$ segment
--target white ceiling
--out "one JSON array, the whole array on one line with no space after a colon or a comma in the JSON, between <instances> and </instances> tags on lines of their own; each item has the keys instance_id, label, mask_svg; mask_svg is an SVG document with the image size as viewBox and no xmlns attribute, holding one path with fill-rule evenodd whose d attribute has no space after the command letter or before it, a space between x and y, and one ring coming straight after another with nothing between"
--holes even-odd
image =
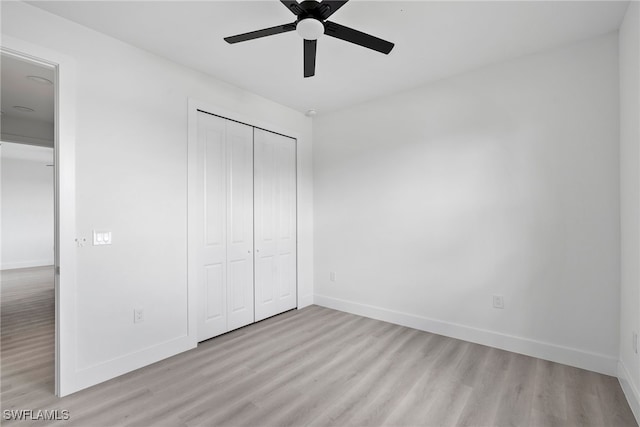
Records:
<instances>
[{"instance_id":1,"label":"white ceiling","mask_svg":"<svg viewBox=\"0 0 640 427\"><path fill-rule=\"evenodd\" d=\"M613 31L619 27L629 1L500 1L496 2L378 1L352 0L329 19L396 43L396 47L388 56L326 36L318 41L316 77L303 79L302 40L293 32L232 45L223 42L223 37L295 21L295 16L277 0L247 1L31 1L34 5L131 44L196 69L300 111L314 108L320 113L342 108L365 100L415 87L424 83L504 60Z\"/></svg>"},{"instance_id":2,"label":"white ceiling","mask_svg":"<svg viewBox=\"0 0 640 427\"><path fill-rule=\"evenodd\" d=\"M20 119L40 121L53 124L54 118L54 86L35 82L27 78L27 76L36 76L45 78L54 82L54 69L33 62L27 61L11 56L2 54L0 60L1 85L1 98L2 118L12 117ZM17 110L13 106L21 106L33 109L33 112L25 112Z\"/></svg>"}]
</instances>

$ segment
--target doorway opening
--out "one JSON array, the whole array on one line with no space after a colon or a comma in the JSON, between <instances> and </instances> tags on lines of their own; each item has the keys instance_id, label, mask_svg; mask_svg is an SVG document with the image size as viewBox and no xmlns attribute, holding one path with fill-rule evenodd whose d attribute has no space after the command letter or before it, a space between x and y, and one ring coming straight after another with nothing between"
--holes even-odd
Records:
<instances>
[{"instance_id":1,"label":"doorway opening","mask_svg":"<svg viewBox=\"0 0 640 427\"><path fill-rule=\"evenodd\" d=\"M1 86L0 147L0 237L1 356L0 371L3 387L3 399L11 397L4 394L21 394L35 391L56 392L56 273L57 258L56 220L56 94L57 70L55 66L3 50L0 57Z\"/></svg>"}]
</instances>

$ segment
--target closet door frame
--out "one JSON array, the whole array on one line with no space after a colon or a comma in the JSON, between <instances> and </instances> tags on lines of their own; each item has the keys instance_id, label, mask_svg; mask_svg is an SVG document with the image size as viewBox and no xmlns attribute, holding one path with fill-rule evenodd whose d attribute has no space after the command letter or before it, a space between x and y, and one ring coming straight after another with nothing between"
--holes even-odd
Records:
<instances>
[{"instance_id":1,"label":"closet door frame","mask_svg":"<svg viewBox=\"0 0 640 427\"><path fill-rule=\"evenodd\" d=\"M188 195L187 206L187 275L188 297L188 313L187 324L188 334L194 347L198 344L198 300L199 296L197 282L197 271L196 254L198 249L197 220L197 214L194 208L198 195L196 190L198 157L197 156L197 135L198 125L197 118L199 113L207 113L254 127L260 129L292 138L296 140L296 227L296 304L299 309L302 305L299 286L300 280L299 260L300 256L299 231L300 216L298 207L300 186L298 146L300 139L299 133L240 113L222 108L214 104L189 97L188 104L188 174L187 191Z\"/></svg>"}]
</instances>

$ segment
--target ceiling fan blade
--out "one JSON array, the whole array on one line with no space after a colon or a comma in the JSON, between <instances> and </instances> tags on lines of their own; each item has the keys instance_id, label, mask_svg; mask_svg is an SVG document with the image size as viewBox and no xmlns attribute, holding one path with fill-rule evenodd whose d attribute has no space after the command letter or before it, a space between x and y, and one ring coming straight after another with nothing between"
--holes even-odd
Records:
<instances>
[{"instance_id":1,"label":"ceiling fan blade","mask_svg":"<svg viewBox=\"0 0 640 427\"><path fill-rule=\"evenodd\" d=\"M320 14L322 19L325 20L329 18L335 12L348 2L348 0L323 0L320 4L319 9L320 7Z\"/></svg>"},{"instance_id":2,"label":"ceiling fan blade","mask_svg":"<svg viewBox=\"0 0 640 427\"><path fill-rule=\"evenodd\" d=\"M384 40L356 30L328 21L325 24L325 34L329 36L334 37L349 42L377 51L382 53L387 54L393 49L394 44Z\"/></svg>"},{"instance_id":3,"label":"ceiling fan blade","mask_svg":"<svg viewBox=\"0 0 640 427\"><path fill-rule=\"evenodd\" d=\"M283 4L297 16L298 15L302 12L302 8L300 7L298 2L295 0L281 0L282 5Z\"/></svg>"},{"instance_id":4,"label":"ceiling fan blade","mask_svg":"<svg viewBox=\"0 0 640 427\"><path fill-rule=\"evenodd\" d=\"M304 40L304 77L310 77L315 75L316 56L317 40Z\"/></svg>"},{"instance_id":5,"label":"ceiling fan blade","mask_svg":"<svg viewBox=\"0 0 640 427\"><path fill-rule=\"evenodd\" d=\"M296 23L289 23L291 24L286 24L268 28L250 32L232 36L223 38L224 40L231 44L255 39L277 34L293 31L296 29Z\"/></svg>"}]
</instances>

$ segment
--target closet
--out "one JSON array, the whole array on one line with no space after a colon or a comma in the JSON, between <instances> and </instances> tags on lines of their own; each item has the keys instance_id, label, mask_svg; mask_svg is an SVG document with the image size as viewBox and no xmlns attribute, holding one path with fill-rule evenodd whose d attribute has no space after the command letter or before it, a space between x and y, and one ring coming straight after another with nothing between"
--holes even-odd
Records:
<instances>
[{"instance_id":1,"label":"closet","mask_svg":"<svg viewBox=\"0 0 640 427\"><path fill-rule=\"evenodd\" d=\"M296 140L292 138L203 112L198 112L197 135L197 162L195 193L197 253L189 255L195 258L198 307L198 340L201 341L297 307L296 214Z\"/></svg>"}]
</instances>

